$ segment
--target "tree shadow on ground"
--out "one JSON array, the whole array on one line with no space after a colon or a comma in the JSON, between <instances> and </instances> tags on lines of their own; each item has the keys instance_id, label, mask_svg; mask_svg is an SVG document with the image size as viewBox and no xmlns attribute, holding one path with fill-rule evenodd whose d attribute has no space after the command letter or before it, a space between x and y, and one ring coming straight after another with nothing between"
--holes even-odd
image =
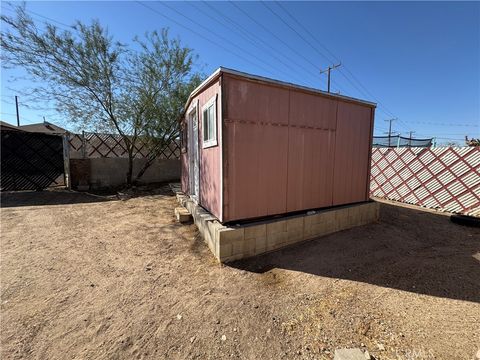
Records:
<instances>
[{"instance_id":1,"label":"tree shadow on ground","mask_svg":"<svg viewBox=\"0 0 480 360\"><path fill-rule=\"evenodd\" d=\"M230 266L257 273L263 273L275 268L291 270L326 277L350 280L427 295L475 302L480 303L480 229L453 224L448 217L414 209L391 205L381 204L381 213L380 222L344 231L256 257L231 263Z\"/></svg>"},{"instance_id":2,"label":"tree shadow on ground","mask_svg":"<svg viewBox=\"0 0 480 360\"><path fill-rule=\"evenodd\" d=\"M4 192L0 193L1 205L2 208L12 207L31 206L58 205L70 204L89 203L102 202L114 200L119 200L112 198L73 191L61 190L46 190L42 191L30 191L8 192Z\"/></svg>"},{"instance_id":3,"label":"tree shadow on ground","mask_svg":"<svg viewBox=\"0 0 480 360\"><path fill-rule=\"evenodd\" d=\"M1 207L5 208L9 207L30 206L61 205L88 203L122 200L126 200L134 198L156 195L160 195L175 196L168 184L162 183L157 184L153 184L138 186L127 189L121 187L104 189L87 192L83 192L71 191L63 189L53 188L40 191L30 191L0 192Z\"/></svg>"}]
</instances>

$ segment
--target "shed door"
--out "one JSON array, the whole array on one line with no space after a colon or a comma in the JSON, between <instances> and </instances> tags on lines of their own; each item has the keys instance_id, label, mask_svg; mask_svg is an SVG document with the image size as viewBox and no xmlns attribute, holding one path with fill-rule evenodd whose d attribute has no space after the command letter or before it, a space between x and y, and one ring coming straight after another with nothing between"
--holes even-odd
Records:
<instances>
[{"instance_id":1,"label":"shed door","mask_svg":"<svg viewBox=\"0 0 480 360\"><path fill-rule=\"evenodd\" d=\"M194 200L198 202L199 188L199 165L198 132L198 125L197 106L189 112L188 117L190 133L189 135L190 143L189 160L190 172L189 170L190 178L190 195Z\"/></svg>"}]
</instances>

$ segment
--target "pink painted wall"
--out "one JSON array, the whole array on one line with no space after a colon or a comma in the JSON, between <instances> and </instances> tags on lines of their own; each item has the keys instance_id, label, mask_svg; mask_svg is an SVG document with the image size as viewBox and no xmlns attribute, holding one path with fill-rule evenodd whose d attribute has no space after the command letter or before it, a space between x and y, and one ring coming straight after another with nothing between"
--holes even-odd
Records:
<instances>
[{"instance_id":1,"label":"pink painted wall","mask_svg":"<svg viewBox=\"0 0 480 360\"><path fill-rule=\"evenodd\" d=\"M338 101L296 91L290 91L289 134L288 173L287 212L330 206L332 201L334 158L336 115Z\"/></svg>"},{"instance_id":2,"label":"pink painted wall","mask_svg":"<svg viewBox=\"0 0 480 360\"><path fill-rule=\"evenodd\" d=\"M350 103L339 102L336 133L333 198L333 205L338 205L363 201L368 200L369 196L368 190L369 184L369 173L371 149L371 124L373 120L372 108Z\"/></svg>"},{"instance_id":3,"label":"pink painted wall","mask_svg":"<svg viewBox=\"0 0 480 360\"><path fill-rule=\"evenodd\" d=\"M287 174L288 134L288 105L289 91L281 88L263 86L252 82L237 80L224 74L224 92L225 110L224 117L226 138L224 156L227 160L224 169L224 221L249 218L277 214L286 212Z\"/></svg>"},{"instance_id":4,"label":"pink painted wall","mask_svg":"<svg viewBox=\"0 0 480 360\"><path fill-rule=\"evenodd\" d=\"M223 183L223 221L229 221L261 217L296 211L364 201L368 200L368 173L373 115L372 107L281 86L262 83L224 74L224 132L226 139L224 146Z\"/></svg>"},{"instance_id":5,"label":"pink painted wall","mask_svg":"<svg viewBox=\"0 0 480 360\"><path fill-rule=\"evenodd\" d=\"M221 162L222 140L222 133L221 129L222 125L221 84L221 76L209 86L204 89L196 96L192 100L190 104L198 104L199 140L200 193L199 200L201 206L220 219L222 215L221 200ZM202 108L213 96L217 96L217 137L218 145L207 148L203 148L203 119ZM187 153L183 153L181 157L182 165L182 190L188 194L190 193L189 186L189 163L188 161L189 149Z\"/></svg>"}]
</instances>

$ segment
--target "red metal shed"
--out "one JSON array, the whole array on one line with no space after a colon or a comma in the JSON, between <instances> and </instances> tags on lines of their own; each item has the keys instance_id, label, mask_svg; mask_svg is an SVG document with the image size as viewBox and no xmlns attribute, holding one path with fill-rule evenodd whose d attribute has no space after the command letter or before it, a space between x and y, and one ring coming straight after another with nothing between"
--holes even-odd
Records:
<instances>
[{"instance_id":1,"label":"red metal shed","mask_svg":"<svg viewBox=\"0 0 480 360\"><path fill-rule=\"evenodd\" d=\"M361 100L248 74L225 68L219 68L191 94L186 106L185 118L182 124L182 190L222 222L227 222L265 217L307 210L368 201L369 197L369 172L375 104Z\"/></svg>"}]
</instances>

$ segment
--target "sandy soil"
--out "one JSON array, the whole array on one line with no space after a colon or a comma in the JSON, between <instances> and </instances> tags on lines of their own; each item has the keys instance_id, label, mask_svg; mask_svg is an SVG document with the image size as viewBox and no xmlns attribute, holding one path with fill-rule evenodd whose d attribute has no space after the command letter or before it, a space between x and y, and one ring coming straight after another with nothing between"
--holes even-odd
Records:
<instances>
[{"instance_id":1,"label":"sandy soil","mask_svg":"<svg viewBox=\"0 0 480 360\"><path fill-rule=\"evenodd\" d=\"M174 220L175 197L162 190L131 199L105 201L101 198L81 194L41 193L3 194L1 216L1 351L2 359L277 359L332 359L334 349L344 347L364 347L377 359L473 359L480 346L480 230L452 224L447 217L389 205L382 205L380 222L336 234L259 257L225 266L218 265L192 225L179 225Z\"/></svg>"}]
</instances>

